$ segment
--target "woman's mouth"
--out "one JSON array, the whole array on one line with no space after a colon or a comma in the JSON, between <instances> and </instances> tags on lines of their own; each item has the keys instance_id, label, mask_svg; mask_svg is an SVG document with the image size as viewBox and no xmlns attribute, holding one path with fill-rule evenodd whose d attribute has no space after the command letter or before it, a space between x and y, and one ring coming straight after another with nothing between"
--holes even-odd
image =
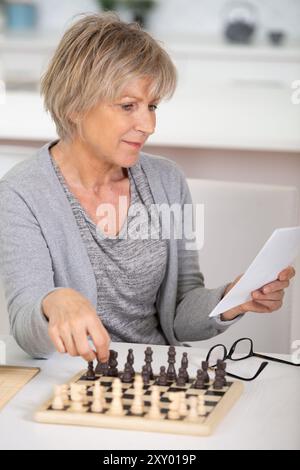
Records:
<instances>
[{"instance_id":1,"label":"woman's mouth","mask_svg":"<svg viewBox=\"0 0 300 470\"><path fill-rule=\"evenodd\" d=\"M138 149L142 147L142 143L135 142L131 142L123 141L125 143L129 145L134 148Z\"/></svg>"}]
</instances>

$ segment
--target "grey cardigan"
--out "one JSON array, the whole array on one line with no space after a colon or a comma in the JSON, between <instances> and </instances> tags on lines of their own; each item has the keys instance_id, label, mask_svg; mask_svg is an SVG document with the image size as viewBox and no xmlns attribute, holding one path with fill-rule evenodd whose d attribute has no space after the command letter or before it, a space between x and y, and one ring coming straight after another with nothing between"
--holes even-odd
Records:
<instances>
[{"instance_id":1,"label":"grey cardigan","mask_svg":"<svg viewBox=\"0 0 300 470\"><path fill-rule=\"evenodd\" d=\"M18 164L7 173L0 181L0 271L4 286L12 333L19 345L32 357L47 357L54 351L54 347L48 336L48 323L42 312L41 303L45 295L58 288L67 287L75 289L86 297L96 309L97 296L95 276L70 205L58 180L51 163L49 151L50 142L39 150L36 156ZM157 296L156 305L161 326L169 344L178 345L186 341L196 341L209 338L223 332L233 322L222 322L217 319L211 319L207 316L223 296L225 286L210 290L204 287L204 279L199 269L198 252L185 248L184 240L171 239L168 242L168 258L165 276ZM156 204L192 203L187 183L181 170L170 160L140 152L140 162L146 174Z\"/></svg>"}]
</instances>

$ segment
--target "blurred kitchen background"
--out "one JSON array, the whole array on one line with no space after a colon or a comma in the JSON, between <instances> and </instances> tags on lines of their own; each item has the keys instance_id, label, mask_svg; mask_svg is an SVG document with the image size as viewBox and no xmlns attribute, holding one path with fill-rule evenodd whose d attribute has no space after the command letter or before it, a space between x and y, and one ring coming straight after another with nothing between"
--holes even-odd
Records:
<instances>
[{"instance_id":1,"label":"blurred kitchen background","mask_svg":"<svg viewBox=\"0 0 300 470\"><path fill-rule=\"evenodd\" d=\"M179 75L178 89L172 100L161 104L157 112L157 131L149 140L143 151L169 157L179 164L187 176L195 202L205 202L205 244L200 253L201 268L205 275L207 287L215 287L234 278L246 269L265 241L276 227L300 225L299 208L300 174L300 0L253 0L243 1L221 0L36 0L0 1L0 177L16 163L26 158L32 158L38 147L56 137L54 126L45 112L38 92L39 80L63 32L78 13L115 8L124 21L137 21L160 41L170 54L177 66ZM228 343L242 335L254 337L257 349L278 352L291 352L295 340L300 340L300 258L296 263L298 275L289 291L283 308L271 316L250 315L222 337ZM0 333L9 329L2 295L0 318Z\"/></svg>"}]
</instances>

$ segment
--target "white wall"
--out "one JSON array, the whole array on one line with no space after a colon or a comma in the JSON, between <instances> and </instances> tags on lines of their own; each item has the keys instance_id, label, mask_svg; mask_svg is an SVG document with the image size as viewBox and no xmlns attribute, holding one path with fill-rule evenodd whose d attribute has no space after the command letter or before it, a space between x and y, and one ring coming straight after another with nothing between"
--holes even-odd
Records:
<instances>
[{"instance_id":1,"label":"white wall","mask_svg":"<svg viewBox=\"0 0 300 470\"><path fill-rule=\"evenodd\" d=\"M149 18L149 29L154 32L165 34L171 33L215 35L220 33L226 14L224 9L229 0L158 0L158 6L151 14ZM258 37L263 37L267 29L278 28L283 29L289 33L292 38L300 37L299 19L300 15L300 2L296 0L250 0L249 3L253 4L257 10L257 17L259 25ZM43 30L60 30L64 28L67 20L74 15L86 11L95 11L99 8L96 0L35 0L39 8L39 27Z\"/></svg>"}]
</instances>

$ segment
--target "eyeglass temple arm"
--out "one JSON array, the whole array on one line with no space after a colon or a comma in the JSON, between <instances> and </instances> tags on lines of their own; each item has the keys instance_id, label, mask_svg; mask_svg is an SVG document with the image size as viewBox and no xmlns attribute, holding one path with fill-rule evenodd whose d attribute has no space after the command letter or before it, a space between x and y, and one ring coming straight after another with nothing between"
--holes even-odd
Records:
<instances>
[{"instance_id":1,"label":"eyeglass temple arm","mask_svg":"<svg viewBox=\"0 0 300 470\"><path fill-rule=\"evenodd\" d=\"M240 376L227 372L226 371L226 375L231 377L234 378L245 381L251 381L255 379L264 369L268 364L268 362L262 362L258 370L253 377L249 378L247 378Z\"/></svg>"},{"instance_id":2,"label":"eyeglass temple arm","mask_svg":"<svg viewBox=\"0 0 300 470\"><path fill-rule=\"evenodd\" d=\"M257 353L253 353L253 356L263 359L268 359L268 360L280 363L294 366L299 367L300 365L300 363L298 364L291 362L276 358L271 357L266 355L264 355Z\"/></svg>"}]
</instances>

